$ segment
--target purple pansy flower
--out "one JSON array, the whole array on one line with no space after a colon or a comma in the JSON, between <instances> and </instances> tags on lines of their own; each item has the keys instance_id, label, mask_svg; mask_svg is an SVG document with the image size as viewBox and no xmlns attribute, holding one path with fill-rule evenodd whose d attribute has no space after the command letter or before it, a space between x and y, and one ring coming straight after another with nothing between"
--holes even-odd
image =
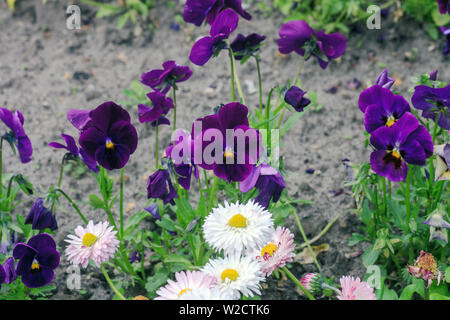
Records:
<instances>
[{"instance_id":1,"label":"purple pansy flower","mask_svg":"<svg viewBox=\"0 0 450 320\"><path fill-rule=\"evenodd\" d=\"M158 69L152 70L146 73L142 74L141 78L141 82L155 90L165 94L169 91L171 87L176 87L176 82L182 82L187 80L191 77L192 73L191 69L187 66L178 65L174 60L170 60L163 63L163 69Z\"/></svg>"},{"instance_id":2,"label":"purple pansy flower","mask_svg":"<svg viewBox=\"0 0 450 320\"><path fill-rule=\"evenodd\" d=\"M135 127L131 124L129 113L120 106L113 102L109 101L102 104L89 113L89 122L84 126L79 139L80 146L86 153L86 155L96 161L107 170L119 169L125 166L128 161L131 154L133 154L137 147L138 139Z\"/></svg>"},{"instance_id":3,"label":"purple pansy flower","mask_svg":"<svg viewBox=\"0 0 450 320\"><path fill-rule=\"evenodd\" d=\"M346 39L338 33L327 34L322 31L314 31L305 21L299 20L294 20L286 23L282 26L279 32L280 37L277 41L280 53L284 54L288 54L294 51L300 55L305 57L306 61L311 55L316 56L322 69L327 67L329 60L338 58L345 52L346 46Z\"/></svg>"},{"instance_id":4,"label":"purple pansy flower","mask_svg":"<svg viewBox=\"0 0 450 320\"><path fill-rule=\"evenodd\" d=\"M438 69L435 69L435 70L429 73L429 80L436 81L437 79Z\"/></svg>"},{"instance_id":5,"label":"purple pansy flower","mask_svg":"<svg viewBox=\"0 0 450 320\"><path fill-rule=\"evenodd\" d=\"M191 178L193 172L195 177L197 179L199 178L199 174L197 166L193 162L192 155L192 151L194 143L191 137L190 133L180 129L175 132L175 140L165 151L166 157L172 159L173 168L178 182L185 190L190 190ZM190 153L185 155L183 151L187 151Z\"/></svg>"},{"instance_id":6,"label":"purple pansy flower","mask_svg":"<svg viewBox=\"0 0 450 320\"><path fill-rule=\"evenodd\" d=\"M170 121L165 117L170 110L174 108L174 104L172 99L167 97L162 93L155 91L147 94L147 97L151 100L153 108L150 108L149 106L141 104L138 105L138 111L139 121L142 123L151 122L152 126L161 125L170 125Z\"/></svg>"},{"instance_id":7,"label":"purple pansy flower","mask_svg":"<svg viewBox=\"0 0 450 320\"><path fill-rule=\"evenodd\" d=\"M147 207L143 209L145 210L151 214L152 214L153 217L158 220L161 221L162 218L161 217L159 213L159 209L157 204L156 203L152 203Z\"/></svg>"},{"instance_id":8,"label":"purple pansy flower","mask_svg":"<svg viewBox=\"0 0 450 320\"><path fill-rule=\"evenodd\" d=\"M395 81L394 79L389 77L388 74L388 70L386 69L384 69L378 76L375 84L378 85L382 86L383 88L390 89L394 83Z\"/></svg>"},{"instance_id":9,"label":"purple pansy flower","mask_svg":"<svg viewBox=\"0 0 450 320\"><path fill-rule=\"evenodd\" d=\"M140 262L142 258L142 254L141 252L133 251L130 258L129 259L130 263L139 262Z\"/></svg>"},{"instance_id":10,"label":"purple pansy flower","mask_svg":"<svg viewBox=\"0 0 450 320\"><path fill-rule=\"evenodd\" d=\"M14 258L10 257L5 262L3 267L5 272L5 277L4 282L8 284L10 284L16 280L17 278L17 276L15 266L15 262Z\"/></svg>"},{"instance_id":11,"label":"purple pansy flower","mask_svg":"<svg viewBox=\"0 0 450 320\"><path fill-rule=\"evenodd\" d=\"M210 32L210 36L204 37L198 40L191 49L190 56L190 60L195 64L201 66L205 64L214 54L216 54L226 46L225 39L228 39L231 34L238 27L239 17L232 9L226 9L219 14L214 22L211 26Z\"/></svg>"},{"instance_id":12,"label":"purple pansy flower","mask_svg":"<svg viewBox=\"0 0 450 320\"><path fill-rule=\"evenodd\" d=\"M285 102L292 106L297 112L302 112L306 106L308 106L311 102L312 101L304 97L304 96L307 92L303 90L296 86L292 86L286 93L284 98Z\"/></svg>"},{"instance_id":13,"label":"purple pansy flower","mask_svg":"<svg viewBox=\"0 0 450 320\"><path fill-rule=\"evenodd\" d=\"M230 181L244 181L250 174L259 157L261 146L261 137L257 129L250 128L247 116L248 112L248 108L242 104L235 102L224 105L220 108L217 114L204 117L196 120L192 127L192 135L194 138L194 159L196 164L207 170L213 170L215 175L220 178ZM207 159L205 158L201 161L197 160L205 153L205 148L210 151L214 151L213 159ZM197 124L201 124L202 132L196 132L195 128ZM207 136L214 137L213 142ZM217 147L213 150L209 150L212 146ZM216 150L216 148L222 148L222 150ZM226 139L229 134L230 138Z\"/></svg>"},{"instance_id":14,"label":"purple pansy flower","mask_svg":"<svg viewBox=\"0 0 450 320\"><path fill-rule=\"evenodd\" d=\"M46 285L52 281L54 277L54 269L60 264L60 255L56 248L56 244L52 237L49 234L43 233L32 237L27 243L18 243L13 250L13 257L19 260L16 271L21 278L23 282L27 287L32 288L41 287Z\"/></svg>"},{"instance_id":15,"label":"purple pansy flower","mask_svg":"<svg viewBox=\"0 0 450 320\"><path fill-rule=\"evenodd\" d=\"M432 88L424 85L420 85L415 87L414 93L411 99L413 106L418 109L422 110L422 117L430 119L434 121L438 116L437 124L442 128L446 130L450 130L450 84L443 88Z\"/></svg>"},{"instance_id":16,"label":"purple pansy flower","mask_svg":"<svg viewBox=\"0 0 450 320\"><path fill-rule=\"evenodd\" d=\"M69 152L73 159L77 159L80 155L81 160L85 163L88 168L98 174L99 170L96 161L89 157L83 149L79 149L74 138L72 136L65 134L61 135L66 143L66 145L56 142L49 142L49 146L56 149L65 149Z\"/></svg>"},{"instance_id":17,"label":"purple pansy flower","mask_svg":"<svg viewBox=\"0 0 450 320\"><path fill-rule=\"evenodd\" d=\"M379 175L387 178L392 181L401 181L405 179L408 171L408 164L420 165L424 165L427 158L431 156L433 151L433 145L431 136L424 126L419 125L417 118L408 111L394 124L390 127L382 127L373 132L370 138L370 143L374 146L375 150L370 157L370 162L373 170Z\"/></svg>"},{"instance_id":18,"label":"purple pansy flower","mask_svg":"<svg viewBox=\"0 0 450 320\"><path fill-rule=\"evenodd\" d=\"M444 15L445 14L450 14L450 0L437 0L439 12Z\"/></svg>"},{"instance_id":19,"label":"purple pansy flower","mask_svg":"<svg viewBox=\"0 0 450 320\"><path fill-rule=\"evenodd\" d=\"M37 198L30 210L30 211L25 221L25 224L32 224L32 229L37 230L41 230L49 228L53 231L58 228L55 216L52 211L44 206L44 202L42 198Z\"/></svg>"},{"instance_id":20,"label":"purple pansy flower","mask_svg":"<svg viewBox=\"0 0 450 320\"><path fill-rule=\"evenodd\" d=\"M358 103L361 111L364 112L364 124L367 132L371 133L377 129L384 126L390 127L404 115L405 113L410 111L410 107L407 101L402 96L393 94L390 90L379 85L375 85L361 92Z\"/></svg>"},{"instance_id":21,"label":"purple pansy flower","mask_svg":"<svg viewBox=\"0 0 450 320\"><path fill-rule=\"evenodd\" d=\"M32 158L32 154L33 150L32 145L30 140L26 134L23 127L24 121L24 117L17 109L14 113L9 110L5 108L0 108L0 118L3 122L11 131L5 134L2 138L8 140L12 144L16 145L19 153L20 158L22 163L28 163Z\"/></svg>"},{"instance_id":22,"label":"purple pansy flower","mask_svg":"<svg viewBox=\"0 0 450 320\"><path fill-rule=\"evenodd\" d=\"M150 198L158 198L163 200L164 204L171 203L173 206L175 203L173 199L178 197L175 189L170 179L170 175L168 169L159 169L150 176L147 183L147 196L150 200Z\"/></svg>"},{"instance_id":23,"label":"purple pansy flower","mask_svg":"<svg viewBox=\"0 0 450 320\"><path fill-rule=\"evenodd\" d=\"M281 174L275 169L266 163L262 163L262 164L258 166L254 166L252 172L245 180L241 182L239 187L241 192L245 193L249 191L255 187L259 190L259 195L255 198L255 202L259 203L262 206L267 209L270 203L271 198L274 203L278 201L285 186L284 180Z\"/></svg>"},{"instance_id":24,"label":"purple pansy flower","mask_svg":"<svg viewBox=\"0 0 450 320\"><path fill-rule=\"evenodd\" d=\"M240 15L245 19L250 20L252 16L242 8L242 0L187 0L184 8L183 17L184 21L188 23L192 23L199 27L206 19L208 24L212 25L215 20L222 10L229 8L231 9Z\"/></svg>"},{"instance_id":25,"label":"purple pansy flower","mask_svg":"<svg viewBox=\"0 0 450 320\"><path fill-rule=\"evenodd\" d=\"M253 33L247 36L239 34L237 36L230 45L233 52L236 60L241 60L247 56L252 56L256 54L260 48L260 44L267 38L256 33Z\"/></svg>"},{"instance_id":26,"label":"purple pansy flower","mask_svg":"<svg viewBox=\"0 0 450 320\"><path fill-rule=\"evenodd\" d=\"M6 273L3 266L0 263L0 290L1 288L2 283L6 282L5 281L6 275Z\"/></svg>"}]
</instances>

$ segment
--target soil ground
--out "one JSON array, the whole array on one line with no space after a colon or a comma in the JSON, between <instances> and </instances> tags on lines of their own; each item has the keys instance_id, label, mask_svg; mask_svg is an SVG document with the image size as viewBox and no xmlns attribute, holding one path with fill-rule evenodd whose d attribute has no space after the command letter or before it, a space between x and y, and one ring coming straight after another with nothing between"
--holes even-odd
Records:
<instances>
[{"instance_id":1,"label":"soil ground","mask_svg":"<svg viewBox=\"0 0 450 320\"><path fill-rule=\"evenodd\" d=\"M193 120L213 112L214 106L229 102L229 59L224 53L202 67L193 66L187 59L194 40L210 31L205 27L182 26L178 31L171 27L176 14L182 13L182 4L169 11L163 3L151 10L151 20L159 26L154 33L147 29L148 21L118 29L115 20L94 19L95 11L81 4L83 30L66 29L66 1L53 1L41 6L41 1L19 1L16 13L11 14L0 1L0 106L12 109L19 109L25 116L25 127L34 147L33 162L21 165L9 150L4 153L4 171L9 172L23 172L43 195L50 186L57 183L62 152L47 147L50 141L59 141L62 132L76 136L76 131L65 118L69 108L91 109L108 100L119 102L128 100L123 91L134 80L139 80L141 73L161 66L162 62L171 59L190 65L194 72L190 80L181 84L178 94L178 127L189 129ZM281 152L286 168L285 178L289 196L314 201L314 205L298 205L298 211L309 238L313 237L336 215L354 206L350 190L342 186L347 176L341 160L347 158L356 163L367 161L370 151L364 145L363 116L357 105L358 97L363 88L372 84L385 65L396 79L395 89L410 100L411 76L439 69L438 78L448 82L450 75L449 64L442 54L442 44L431 40L419 25L406 19L394 24L390 17L382 22L382 30L368 30L362 22L359 32L352 32L348 38L348 47L344 56L323 71L313 59L305 64L302 74L302 89L316 93L323 108L318 111L309 110L284 138ZM294 78L300 59L294 54L282 58L278 53L276 41L284 17L275 12L269 17L264 17L253 4L249 9L255 17L250 21L241 20L237 32L245 34L255 32L268 36L261 55L264 95L273 86ZM359 258L365 245L347 246L351 233L359 231L359 216L346 212L317 244L328 243L330 250L317 256L327 276L338 278L343 275L363 276L366 271ZM126 206L136 205L128 214L141 210L147 203L145 192L146 180L154 165L154 129L138 123L136 109L129 109L140 138L138 148L126 168ZM100 271L89 267L81 272L82 295L66 288L68 262L63 255L54 280L56 288L51 299L110 299L112 295ZM96 220L105 219L98 211L92 211L86 204L90 193L95 192L96 184L90 174L78 179L68 176L63 181L62 189L79 201L87 217ZM256 69L252 60L237 68L249 108L255 108L258 102ZM66 247L64 239L82 220L64 203L57 213L59 228L55 236L61 252ZM300 299L294 287L288 280L270 278L262 295L263 299ZM292 263L292 272L298 276L316 270L313 264ZM19 214L26 215L35 199L29 196L15 211ZM303 243L292 216L285 225L295 232L297 243ZM160 145L165 146L169 142L170 128L161 129ZM357 88L347 83L358 79L363 85ZM314 175L305 171L314 168Z\"/></svg>"}]
</instances>

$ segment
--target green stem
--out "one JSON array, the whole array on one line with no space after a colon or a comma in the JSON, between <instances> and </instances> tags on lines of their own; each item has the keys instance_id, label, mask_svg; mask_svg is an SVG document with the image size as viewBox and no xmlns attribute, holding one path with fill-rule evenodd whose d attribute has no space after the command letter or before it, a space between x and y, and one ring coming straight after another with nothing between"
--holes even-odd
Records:
<instances>
[{"instance_id":1,"label":"green stem","mask_svg":"<svg viewBox=\"0 0 450 320\"><path fill-rule=\"evenodd\" d=\"M235 102L235 87L234 64L234 59L231 47L229 50L230 65L231 79L231 101L234 102Z\"/></svg>"},{"instance_id":2,"label":"green stem","mask_svg":"<svg viewBox=\"0 0 450 320\"><path fill-rule=\"evenodd\" d=\"M124 170L125 169L121 168L120 179L120 239L123 239L124 235L124 209L123 203L124 183Z\"/></svg>"},{"instance_id":3,"label":"green stem","mask_svg":"<svg viewBox=\"0 0 450 320\"><path fill-rule=\"evenodd\" d=\"M283 267L282 269L293 282L301 289L310 300L315 300L315 298L313 296L301 283L287 268L288 267Z\"/></svg>"},{"instance_id":4,"label":"green stem","mask_svg":"<svg viewBox=\"0 0 450 320\"><path fill-rule=\"evenodd\" d=\"M410 191L411 174L412 168L413 167L410 167L407 173L406 182L405 196L406 206L406 215L408 227L409 227L410 223L411 213Z\"/></svg>"},{"instance_id":5,"label":"green stem","mask_svg":"<svg viewBox=\"0 0 450 320\"><path fill-rule=\"evenodd\" d=\"M339 213L333 218L321 232L309 241L309 244L311 244L317 241L328 231L341 215L343 213ZM300 248L303 248L307 246L307 243L304 243L300 245Z\"/></svg>"},{"instance_id":6,"label":"green stem","mask_svg":"<svg viewBox=\"0 0 450 320\"><path fill-rule=\"evenodd\" d=\"M317 260L316 256L313 250L305 233L301 223L298 215L296 211L294 211L294 216L298 226L300 232L303 238L304 242L305 242L312 257L316 266L320 273L322 272L320 265Z\"/></svg>"},{"instance_id":7,"label":"green stem","mask_svg":"<svg viewBox=\"0 0 450 320\"><path fill-rule=\"evenodd\" d=\"M232 73L234 77L235 82L240 98L243 104L245 105L245 99L243 94L242 87L241 87L237 71L233 53L231 47L229 47L229 49L231 60L231 68L233 69ZM234 100L233 101L234 103Z\"/></svg>"},{"instance_id":8,"label":"green stem","mask_svg":"<svg viewBox=\"0 0 450 320\"><path fill-rule=\"evenodd\" d=\"M173 132L177 131L176 130L176 122L177 108L176 91L175 87L173 87L173 97L174 109L173 126Z\"/></svg>"},{"instance_id":9,"label":"green stem","mask_svg":"<svg viewBox=\"0 0 450 320\"><path fill-rule=\"evenodd\" d=\"M304 57L302 57L297 73L295 78L292 84L294 86L295 86L300 76L301 72L302 71L305 60Z\"/></svg>"},{"instance_id":10,"label":"green stem","mask_svg":"<svg viewBox=\"0 0 450 320\"><path fill-rule=\"evenodd\" d=\"M59 190L61 187L62 181L64 170L64 165L66 158L66 156L64 155L61 162L60 168L60 172L58 180L57 187ZM54 210L55 202L53 202L51 208L52 213Z\"/></svg>"},{"instance_id":11,"label":"green stem","mask_svg":"<svg viewBox=\"0 0 450 320\"><path fill-rule=\"evenodd\" d=\"M208 210L206 211L210 212L214 203L215 198L216 200L216 195L219 182L219 178L216 176L215 175L213 185L211 191L210 189L209 199Z\"/></svg>"},{"instance_id":12,"label":"green stem","mask_svg":"<svg viewBox=\"0 0 450 320\"><path fill-rule=\"evenodd\" d=\"M85 224L88 224L88 221L82 213L78 206L75 203L64 191L58 188L53 190L55 191L53 192L60 192L69 202L72 206L77 212Z\"/></svg>"},{"instance_id":13,"label":"green stem","mask_svg":"<svg viewBox=\"0 0 450 320\"><path fill-rule=\"evenodd\" d=\"M262 89L262 80L260 66L259 59L256 55L254 58L255 58L257 70L258 77L259 95L259 104L260 116L262 116L263 112L263 99L262 94L263 96Z\"/></svg>"},{"instance_id":14,"label":"green stem","mask_svg":"<svg viewBox=\"0 0 450 320\"><path fill-rule=\"evenodd\" d=\"M274 88L272 88L269 93L269 94L266 105L266 117L265 122L266 120L267 146L267 155L270 156L271 150L271 136L270 119L271 99Z\"/></svg>"},{"instance_id":15,"label":"green stem","mask_svg":"<svg viewBox=\"0 0 450 320\"><path fill-rule=\"evenodd\" d=\"M101 266L102 271L107 282L116 295L122 300L127 300L117 289L112 282L103 264Z\"/></svg>"}]
</instances>

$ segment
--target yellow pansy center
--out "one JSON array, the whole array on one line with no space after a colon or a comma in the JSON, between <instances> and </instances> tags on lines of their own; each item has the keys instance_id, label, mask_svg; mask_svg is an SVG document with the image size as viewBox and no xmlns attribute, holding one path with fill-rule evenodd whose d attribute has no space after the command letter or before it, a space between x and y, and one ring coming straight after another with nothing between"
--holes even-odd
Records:
<instances>
[{"instance_id":1,"label":"yellow pansy center","mask_svg":"<svg viewBox=\"0 0 450 320\"><path fill-rule=\"evenodd\" d=\"M264 257L265 257L267 253L269 256L273 256L274 253L278 248L275 244L271 243L269 243L261 249L261 256Z\"/></svg>"},{"instance_id":2,"label":"yellow pansy center","mask_svg":"<svg viewBox=\"0 0 450 320\"><path fill-rule=\"evenodd\" d=\"M227 279L231 280L229 281L234 281L238 278L239 274L235 269L225 269L221 274L222 283L223 282Z\"/></svg>"},{"instance_id":3,"label":"yellow pansy center","mask_svg":"<svg viewBox=\"0 0 450 320\"><path fill-rule=\"evenodd\" d=\"M111 149L114 148L115 145L114 144L110 139L107 139L106 143L106 147L107 149Z\"/></svg>"},{"instance_id":4,"label":"yellow pansy center","mask_svg":"<svg viewBox=\"0 0 450 320\"><path fill-rule=\"evenodd\" d=\"M231 148L227 147L224 153L224 157L228 159L233 159L234 157L234 153Z\"/></svg>"},{"instance_id":5,"label":"yellow pansy center","mask_svg":"<svg viewBox=\"0 0 450 320\"><path fill-rule=\"evenodd\" d=\"M34 261L31 266L31 270L39 270L40 268L40 266L38 262L36 261Z\"/></svg>"},{"instance_id":6,"label":"yellow pansy center","mask_svg":"<svg viewBox=\"0 0 450 320\"><path fill-rule=\"evenodd\" d=\"M182 289L179 293L178 296L181 296L185 293L189 291L192 291L192 289L188 288L184 288L186 289Z\"/></svg>"},{"instance_id":7,"label":"yellow pansy center","mask_svg":"<svg viewBox=\"0 0 450 320\"><path fill-rule=\"evenodd\" d=\"M391 127L394 123L395 124L396 121L395 117L391 116L389 116L385 124L386 124L387 127Z\"/></svg>"},{"instance_id":8,"label":"yellow pansy center","mask_svg":"<svg viewBox=\"0 0 450 320\"><path fill-rule=\"evenodd\" d=\"M401 155L399 151L400 150L395 149L394 150L393 149L391 153L392 155L392 156L398 159L401 159Z\"/></svg>"},{"instance_id":9,"label":"yellow pansy center","mask_svg":"<svg viewBox=\"0 0 450 320\"><path fill-rule=\"evenodd\" d=\"M247 220L244 216L240 214L236 214L229 220L228 225L235 228L243 228L247 227Z\"/></svg>"},{"instance_id":10,"label":"yellow pansy center","mask_svg":"<svg viewBox=\"0 0 450 320\"><path fill-rule=\"evenodd\" d=\"M82 245L86 247L92 247L90 246L94 245L98 238L95 235L91 233L86 233L83 237L82 241Z\"/></svg>"}]
</instances>

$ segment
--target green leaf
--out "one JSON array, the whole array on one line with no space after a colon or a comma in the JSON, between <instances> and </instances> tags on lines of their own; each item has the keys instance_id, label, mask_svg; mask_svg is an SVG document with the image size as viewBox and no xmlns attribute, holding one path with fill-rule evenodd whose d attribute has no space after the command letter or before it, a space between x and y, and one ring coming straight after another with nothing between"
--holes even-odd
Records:
<instances>
[{"instance_id":1,"label":"green leaf","mask_svg":"<svg viewBox=\"0 0 450 320\"><path fill-rule=\"evenodd\" d=\"M125 25L130 17L130 12L127 12L125 13L119 17L117 24L118 28L122 29Z\"/></svg>"},{"instance_id":2,"label":"green leaf","mask_svg":"<svg viewBox=\"0 0 450 320\"><path fill-rule=\"evenodd\" d=\"M128 232L132 230L136 227L137 227L140 222L147 217L151 215L152 214L147 211L143 210L130 216L126 227L127 231Z\"/></svg>"},{"instance_id":3,"label":"green leaf","mask_svg":"<svg viewBox=\"0 0 450 320\"><path fill-rule=\"evenodd\" d=\"M359 243L360 242L365 241L368 239L361 234L357 233L353 233L349 240L348 245L349 246L353 246Z\"/></svg>"},{"instance_id":4,"label":"green leaf","mask_svg":"<svg viewBox=\"0 0 450 320\"><path fill-rule=\"evenodd\" d=\"M445 281L448 283L450 283L450 266L446 268L445 273Z\"/></svg>"},{"instance_id":5,"label":"green leaf","mask_svg":"<svg viewBox=\"0 0 450 320\"><path fill-rule=\"evenodd\" d=\"M375 264L381 252L380 250L374 250L373 246L371 246L363 253L362 258L362 262L366 268L371 265Z\"/></svg>"},{"instance_id":6,"label":"green leaf","mask_svg":"<svg viewBox=\"0 0 450 320\"><path fill-rule=\"evenodd\" d=\"M96 194L90 194L89 198L90 204L90 205L96 209L104 209L104 204L103 200L99 198Z\"/></svg>"},{"instance_id":7,"label":"green leaf","mask_svg":"<svg viewBox=\"0 0 450 320\"><path fill-rule=\"evenodd\" d=\"M164 263L170 264L169 263L186 265L187 266L192 266L192 264L185 256L173 254L168 256L164 259Z\"/></svg>"},{"instance_id":8,"label":"green leaf","mask_svg":"<svg viewBox=\"0 0 450 320\"><path fill-rule=\"evenodd\" d=\"M433 10L432 15L432 16L434 23L438 26L444 26L450 22L450 15L447 14L441 15L437 7Z\"/></svg>"},{"instance_id":9,"label":"green leaf","mask_svg":"<svg viewBox=\"0 0 450 320\"><path fill-rule=\"evenodd\" d=\"M280 131L280 139L298 120L304 115L304 111L302 112L297 112L287 119L287 120L282 127Z\"/></svg>"},{"instance_id":10,"label":"green leaf","mask_svg":"<svg viewBox=\"0 0 450 320\"><path fill-rule=\"evenodd\" d=\"M450 300L450 297L448 296L443 295L436 293L431 293L429 297L431 301L432 300Z\"/></svg>"}]
</instances>

